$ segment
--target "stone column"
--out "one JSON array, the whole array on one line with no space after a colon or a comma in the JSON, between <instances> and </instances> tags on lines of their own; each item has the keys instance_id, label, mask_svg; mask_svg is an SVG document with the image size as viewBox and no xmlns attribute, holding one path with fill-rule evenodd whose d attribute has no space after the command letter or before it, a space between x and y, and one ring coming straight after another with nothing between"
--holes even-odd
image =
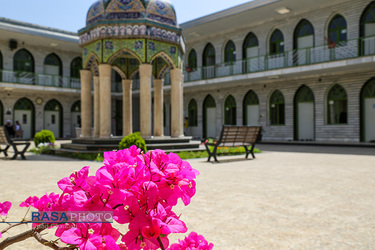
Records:
<instances>
[{"instance_id":1,"label":"stone column","mask_svg":"<svg viewBox=\"0 0 375 250\"><path fill-rule=\"evenodd\" d=\"M100 138L110 138L111 132L111 72L112 68L111 65L105 64L99 64L100 92Z\"/></svg>"},{"instance_id":2,"label":"stone column","mask_svg":"<svg viewBox=\"0 0 375 250\"><path fill-rule=\"evenodd\" d=\"M92 135L96 138L99 138L100 136L100 85L99 76L94 76L94 135Z\"/></svg>"},{"instance_id":3,"label":"stone column","mask_svg":"<svg viewBox=\"0 0 375 250\"><path fill-rule=\"evenodd\" d=\"M164 79L154 79L154 135L157 136L164 136L163 121L163 101L164 103L163 96L163 87Z\"/></svg>"},{"instance_id":4,"label":"stone column","mask_svg":"<svg viewBox=\"0 0 375 250\"><path fill-rule=\"evenodd\" d=\"M92 101L91 92L92 72L89 70L82 70L80 71L81 83L81 136L84 138L88 138L92 136L91 134L92 118Z\"/></svg>"},{"instance_id":5,"label":"stone column","mask_svg":"<svg viewBox=\"0 0 375 250\"><path fill-rule=\"evenodd\" d=\"M141 64L139 68L140 78L140 130L142 137L146 138L152 136L152 132L151 109L152 105L151 101L151 84L152 70L152 66L149 64Z\"/></svg>"},{"instance_id":6,"label":"stone column","mask_svg":"<svg viewBox=\"0 0 375 250\"><path fill-rule=\"evenodd\" d=\"M184 136L183 127L184 126L183 121L183 77L182 70L177 68L178 69L174 69L170 70L171 82L171 136L174 137L182 137Z\"/></svg>"},{"instance_id":7,"label":"stone column","mask_svg":"<svg viewBox=\"0 0 375 250\"><path fill-rule=\"evenodd\" d=\"M126 136L132 133L133 128L132 127L132 80L124 80L126 79L122 80L123 94L123 136Z\"/></svg>"}]
</instances>

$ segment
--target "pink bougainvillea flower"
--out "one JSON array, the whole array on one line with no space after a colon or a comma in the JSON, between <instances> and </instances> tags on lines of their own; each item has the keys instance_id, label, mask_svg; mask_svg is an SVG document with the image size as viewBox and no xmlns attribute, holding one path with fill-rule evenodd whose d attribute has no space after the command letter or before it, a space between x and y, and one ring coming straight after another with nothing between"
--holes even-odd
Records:
<instances>
[{"instance_id":1,"label":"pink bougainvillea flower","mask_svg":"<svg viewBox=\"0 0 375 250\"><path fill-rule=\"evenodd\" d=\"M193 250L191 249L198 250L210 250L215 246L211 243L208 243L202 235L198 235L197 233L193 232L191 233L190 233L188 237L185 237L184 241L179 240L179 243L172 244L170 248L167 249L169 250Z\"/></svg>"},{"instance_id":2,"label":"pink bougainvillea flower","mask_svg":"<svg viewBox=\"0 0 375 250\"><path fill-rule=\"evenodd\" d=\"M31 196L28 198L18 206L23 207L27 207L34 206L34 205L38 200L39 202L39 198L36 196L31 197Z\"/></svg>"},{"instance_id":3,"label":"pink bougainvillea flower","mask_svg":"<svg viewBox=\"0 0 375 250\"><path fill-rule=\"evenodd\" d=\"M86 185L86 180L88 176L89 171L89 167L87 166L83 168L80 171L72 173L69 177L66 177L60 180L58 183L59 188L65 193L71 193L75 190L80 189L80 187L85 187Z\"/></svg>"},{"instance_id":4,"label":"pink bougainvillea flower","mask_svg":"<svg viewBox=\"0 0 375 250\"><path fill-rule=\"evenodd\" d=\"M3 202L5 203L0 203L0 215L3 216L7 216L8 212L10 209L12 205L12 203L8 201Z\"/></svg>"}]
</instances>

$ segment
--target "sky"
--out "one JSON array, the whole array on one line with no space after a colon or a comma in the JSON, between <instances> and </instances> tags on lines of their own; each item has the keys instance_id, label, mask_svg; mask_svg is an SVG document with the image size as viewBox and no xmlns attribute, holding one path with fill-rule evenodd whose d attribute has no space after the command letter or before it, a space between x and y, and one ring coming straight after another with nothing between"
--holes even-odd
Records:
<instances>
[{"instance_id":1,"label":"sky","mask_svg":"<svg viewBox=\"0 0 375 250\"><path fill-rule=\"evenodd\" d=\"M24 22L40 25L72 32L76 32L80 29L85 27L85 20L88 9L96 0L32 0L15 0L7 1L3 0L0 10L0 17L2 17ZM252 1L250 0L172 0L176 10L179 24L223 10L244 3Z\"/></svg>"}]
</instances>

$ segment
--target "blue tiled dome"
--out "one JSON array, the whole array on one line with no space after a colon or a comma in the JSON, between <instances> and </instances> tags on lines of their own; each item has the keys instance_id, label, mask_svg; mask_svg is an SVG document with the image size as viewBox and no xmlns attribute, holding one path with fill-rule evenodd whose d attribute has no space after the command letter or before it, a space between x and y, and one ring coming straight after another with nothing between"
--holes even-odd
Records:
<instances>
[{"instance_id":1,"label":"blue tiled dome","mask_svg":"<svg viewBox=\"0 0 375 250\"><path fill-rule=\"evenodd\" d=\"M92 5L89 10L87 14L86 25L88 26L100 21L109 21L117 23L125 23L134 20L146 19L163 24L171 26L177 26L177 22L176 13L174 8L172 4L169 0L99 0Z\"/></svg>"}]
</instances>

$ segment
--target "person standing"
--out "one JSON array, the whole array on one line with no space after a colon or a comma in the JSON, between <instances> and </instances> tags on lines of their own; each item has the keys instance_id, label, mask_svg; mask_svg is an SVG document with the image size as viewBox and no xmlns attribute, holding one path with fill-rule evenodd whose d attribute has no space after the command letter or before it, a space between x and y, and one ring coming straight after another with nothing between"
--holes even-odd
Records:
<instances>
[{"instance_id":1,"label":"person standing","mask_svg":"<svg viewBox=\"0 0 375 250\"><path fill-rule=\"evenodd\" d=\"M17 119L15 126L15 137L18 138L22 138L23 136L23 131L21 126L18 120Z\"/></svg>"},{"instance_id":2,"label":"person standing","mask_svg":"<svg viewBox=\"0 0 375 250\"><path fill-rule=\"evenodd\" d=\"M7 120L7 122L5 126L5 128L8 134L12 139L15 135L14 126L13 128L12 122L11 120Z\"/></svg>"}]
</instances>

